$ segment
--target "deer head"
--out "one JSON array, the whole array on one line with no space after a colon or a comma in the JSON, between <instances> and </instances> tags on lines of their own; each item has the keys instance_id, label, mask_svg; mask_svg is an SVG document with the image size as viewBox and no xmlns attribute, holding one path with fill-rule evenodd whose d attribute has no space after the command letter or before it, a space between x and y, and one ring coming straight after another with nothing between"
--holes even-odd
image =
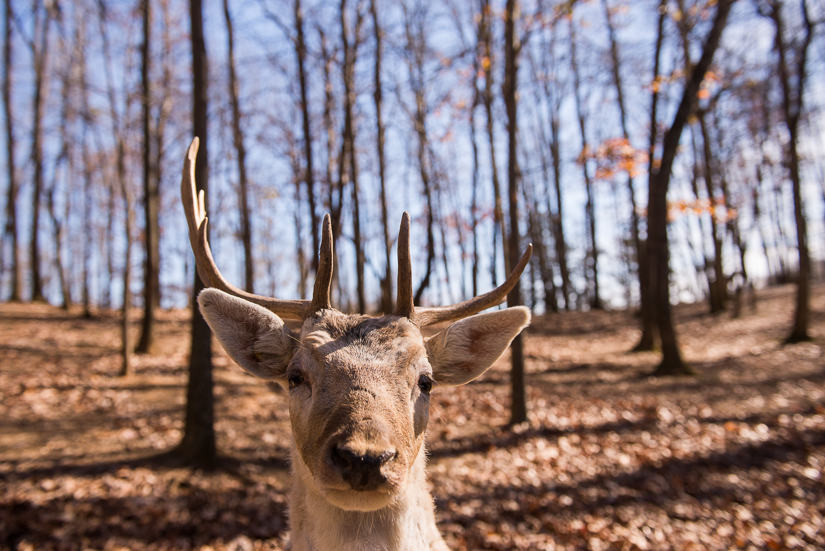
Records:
<instances>
[{"instance_id":1,"label":"deer head","mask_svg":"<svg viewBox=\"0 0 825 551\"><path fill-rule=\"evenodd\" d=\"M198 138L194 138L184 167L181 192L189 228L190 240L202 281L212 286L197 297L201 312L226 352L246 371L259 378L277 381L287 391L294 444L293 460L295 472L331 504L346 511L372 511L391 505L404 493L416 462L423 468L423 443L428 420L430 393L438 388L466 384L489 368L530 320L530 311L523 306L481 314L477 313L504 301L530 259L531 245L503 285L486 294L448 307L424 308L413 306L411 265L409 245L410 214L403 214L398 241L398 291L396 312L378 317L345 314L334 309L330 301L333 250L330 215L324 217L319 266L311 300L283 300L253 295L236 288L224 279L214 262L207 239L207 224L202 193L196 201L194 169ZM424 326L447 321L456 322L427 340L420 331ZM293 332L284 325L282 317L304 321L299 333Z\"/></svg>"}]
</instances>

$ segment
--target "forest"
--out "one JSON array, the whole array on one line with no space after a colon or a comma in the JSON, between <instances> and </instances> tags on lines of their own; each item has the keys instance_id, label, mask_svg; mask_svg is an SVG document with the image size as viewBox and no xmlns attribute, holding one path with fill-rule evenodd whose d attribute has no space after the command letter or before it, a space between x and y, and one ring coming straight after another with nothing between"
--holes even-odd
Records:
<instances>
[{"instance_id":1,"label":"forest","mask_svg":"<svg viewBox=\"0 0 825 551\"><path fill-rule=\"evenodd\" d=\"M181 174L191 172L210 224L203 227L223 285L266 299L307 300L324 270L322 220L328 214L332 243L331 304L344 313L390 314L408 290L417 308L453 305L502 285L530 247L533 254L506 304L529 306L534 321L483 378L454 392L433 390L427 452L438 525L451 549L815 549L825 547L825 390L822 354L825 330L825 5L816 0L220 0L4 0L0 214L0 549L282 549L288 538L289 414L283 389L247 378L213 339L195 299L211 280L202 274ZM403 219L410 214L411 289L400 289Z\"/></svg>"}]
</instances>

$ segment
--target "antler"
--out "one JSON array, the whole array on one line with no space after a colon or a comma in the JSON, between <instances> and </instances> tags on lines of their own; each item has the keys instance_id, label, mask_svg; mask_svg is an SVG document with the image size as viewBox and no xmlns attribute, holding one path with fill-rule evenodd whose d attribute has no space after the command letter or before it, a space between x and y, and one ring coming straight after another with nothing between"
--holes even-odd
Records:
<instances>
[{"instance_id":1,"label":"antler","mask_svg":"<svg viewBox=\"0 0 825 551\"><path fill-rule=\"evenodd\" d=\"M447 321L452 321L473 315L486 309L503 303L506 299L507 295L516 285L532 254L532 243L528 245L520 260L502 285L489 292L450 306L423 308L415 308L413 302L410 247L410 216L406 211L402 217L397 249L398 253L398 287L396 315L407 317L421 327Z\"/></svg>"},{"instance_id":2,"label":"antler","mask_svg":"<svg viewBox=\"0 0 825 551\"><path fill-rule=\"evenodd\" d=\"M205 284L259 305L282 317L303 320L318 310L331 307L329 293L332 274L332 239L329 215L325 216L319 266L312 300L284 300L251 294L234 286L223 277L216 265L207 238L208 219L205 210L203 191L197 192L195 184L195 162L199 145L199 138L195 137L189 147L183 170L181 186L181 196L188 224L190 243L195 256L198 273Z\"/></svg>"}]
</instances>

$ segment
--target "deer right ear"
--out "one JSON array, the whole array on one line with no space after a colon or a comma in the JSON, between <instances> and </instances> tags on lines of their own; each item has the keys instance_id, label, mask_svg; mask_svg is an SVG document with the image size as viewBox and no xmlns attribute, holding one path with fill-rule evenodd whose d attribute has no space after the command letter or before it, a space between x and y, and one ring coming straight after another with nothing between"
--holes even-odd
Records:
<instances>
[{"instance_id":1,"label":"deer right ear","mask_svg":"<svg viewBox=\"0 0 825 551\"><path fill-rule=\"evenodd\" d=\"M201 312L220 343L232 359L250 374L263 379L274 380L283 379L288 365L293 356L298 340L284 324L280 317L260 306L213 288L203 289L198 298Z\"/></svg>"}]
</instances>

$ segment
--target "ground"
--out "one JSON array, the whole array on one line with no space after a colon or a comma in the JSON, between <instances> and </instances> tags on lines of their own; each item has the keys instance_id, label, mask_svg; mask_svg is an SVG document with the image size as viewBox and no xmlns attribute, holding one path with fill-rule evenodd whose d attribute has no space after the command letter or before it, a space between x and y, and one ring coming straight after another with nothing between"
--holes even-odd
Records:
<instances>
[{"instance_id":1,"label":"ground","mask_svg":"<svg viewBox=\"0 0 825 551\"><path fill-rule=\"evenodd\" d=\"M531 418L530 424L508 428L509 380L507 355L479 380L457 390L434 391L429 432L429 476L440 528L451 549L825 549L825 285L813 287L812 342L782 347L793 313L793 287L760 290L755 311L744 306L741 317L706 315L706 305L683 305L676 308L681 348L700 378L649 378L659 358L656 353L628 354L639 335L638 321L628 312L570 313L535 319L525 338ZM161 312L158 353L135 357L135 375L119 378L119 331L117 314L101 313L91 320L45 305L0 304L0 549L232 549L282 549L287 532L285 488L288 484L289 419L281 389L246 376L216 345L216 426L223 467L213 472L193 471L151 458L173 447L181 437L188 345L187 311Z\"/></svg>"}]
</instances>

